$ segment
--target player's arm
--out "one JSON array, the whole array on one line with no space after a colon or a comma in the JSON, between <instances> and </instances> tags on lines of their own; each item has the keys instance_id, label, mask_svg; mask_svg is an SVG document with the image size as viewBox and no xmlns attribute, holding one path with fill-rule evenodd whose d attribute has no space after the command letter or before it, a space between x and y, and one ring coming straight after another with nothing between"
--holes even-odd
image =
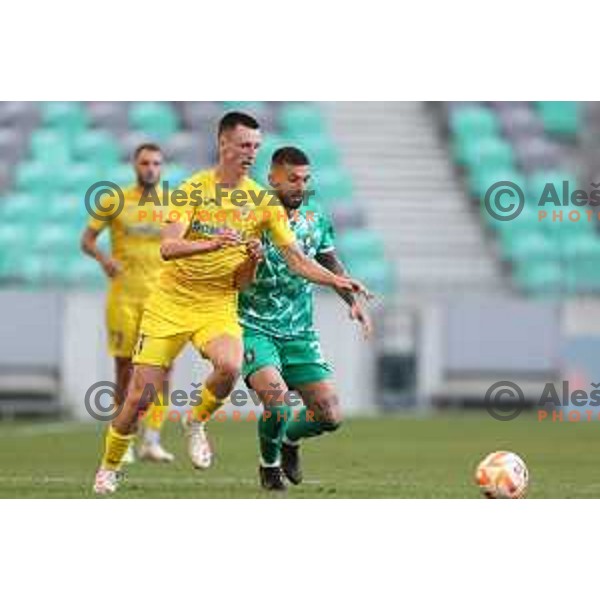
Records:
<instances>
[{"instance_id":1,"label":"player's arm","mask_svg":"<svg viewBox=\"0 0 600 600\"><path fill-rule=\"evenodd\" d=\"M97 239L102 230L89 226L84 231L81 238L81 248L84 253L93 258L99 263L107 276L111 278L117 275L120 270L120 264L113 258L108 256L101 252L97 245Z\"/></svg>"},{"instance_id":2,"label":"player's arm","mask_svg":"<svg viewBox=\"0 0 600 600\"><path fill-rule=\"evenodd\" d=\"M232 230L226 230L220 235L208 240L189 240L184 238L188 225L180 222L168 222L163 228L161 234L161 242L160 249L161 257L166 261L184 258L215 251L230 246L239 245L241 241L238 233Z\"/></svg>"},{"instance_id":3,"label":"player's arm","mask_svg":"<svg viewBox=\"0 0 600 600\"><path fill-rule=\"evenodd\" d=\"M326 269L314 260L306 256L295 241L279 248L290 270L302 277L314 283L334 288L337 292L346 291L352 293L362 294L368 298L371 296L367 289L361 283L346 276L338 275Z\"/></svg>"},{"instance_id":4,"label":"player's arm","mask_svg":"<svg viewBox=\"0 0 600 600\"><path fill-rule=\"evenodd\" d=\"M263 247L259 239L252 239L246 243L247 258L237 269L234 275L234 284L237 289L242 290L251 285L255 280L258 266L264 257Z\"/></svg>"},{"instance_id":5,"label":"player's arm","mask_svg":"<svg viewBox=\"0 0 600 600\"><path fill-rule=\"evenodd\" d=\"M336 290L338 294L350 307L350 318L357 321L362 327L365 338L369 337L372 332L372 323L369 316L355 296L355 295L345 290ZM315 258L323 267L338 275L347 276L347 273L342 262L339 259L335 250L331 250L317 254Z\"/></svg>"},{"instance_id":6,"label":"player's arm","mask_svg":"<svg viewBox=\"0 0 600 600\"><path fill-rule=\"evenodd\" d=\"M318 263L331 272L343 276L347 276L347 273L343 265L337 256L335 250L330 250L330 251L318 253L315 258ZM338 295L350 306L356 303L355 296L350 292L343 290L337 290Z\"/></svg>"}]
</instances>

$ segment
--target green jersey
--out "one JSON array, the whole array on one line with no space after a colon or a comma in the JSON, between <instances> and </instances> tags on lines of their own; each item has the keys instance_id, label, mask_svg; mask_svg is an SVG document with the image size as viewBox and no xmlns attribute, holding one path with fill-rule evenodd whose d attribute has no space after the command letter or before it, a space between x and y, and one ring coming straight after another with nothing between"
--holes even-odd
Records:
<instances>
[{"instance_id":1,"label":"green jersey","mask_svg":"<svg viewBox=\"0 0 600 600\"><path fill-rule=\"evenodd\" d=\"M244 328L259 331L278 338L289 339L313 332L313 284L290 271L285 260L270 238L268 233L264 233L262 240L264 251L264 260L257 269L256 281L246 290L240 294L239 306L240 320ZM319 210L311 202L311 207L301 207L290 219L290 226L296 237L298 245L308 257L313 258L319 254L334 251L334 236L333 227L328 217Z\"/></svg>"}]
</instances>

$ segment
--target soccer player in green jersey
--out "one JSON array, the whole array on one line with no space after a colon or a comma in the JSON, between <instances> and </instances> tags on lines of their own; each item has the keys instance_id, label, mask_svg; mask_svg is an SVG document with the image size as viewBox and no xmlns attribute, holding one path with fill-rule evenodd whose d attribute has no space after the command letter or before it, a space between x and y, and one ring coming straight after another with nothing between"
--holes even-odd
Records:
<instances>
[{"instance_id":1,"label":"soccer player in green jersey","mask_svg":"<svg viewBox=\"0 0 600 600\"><path fill-rule=\"evenodd\" d=\"M238 284L244 289L239 298L240 319L244 329L244 353L243 374L247 385L259 395L265 410L258 427L261 460L259 470L261 486L268 490L284 491L286 487L285 477L294 485L303 481L298 447L301 440L337 430L341 423L339 400L331 377L332 369L323 356L318 334L313 325L313 292L311 283L291 272L276 246L265 233L262 240L263 246L262 260L239 277ZM346 274L335 252L333 227L326 215L319 211L314 202L305 202L311 174L309 160L303 151L293 147L283 147L273 154L269 181L287 212L299 245L306 254L334 273ZM366 337L371 333L371 323L368 315L351 292L340 292L341 296L350 308L350 316L361 324ZM291 404L297 401L297 393L302 399L303 409L293 419ZM289 390L296 392L296 400L292 400Z\"/></svg>"}]
</instances>

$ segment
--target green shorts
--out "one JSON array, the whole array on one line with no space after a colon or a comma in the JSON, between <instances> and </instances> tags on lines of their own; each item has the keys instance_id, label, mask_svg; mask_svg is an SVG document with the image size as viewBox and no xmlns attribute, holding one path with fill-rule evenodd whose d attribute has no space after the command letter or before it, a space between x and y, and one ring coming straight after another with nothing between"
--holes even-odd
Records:
<instances>
[{"instance_id":1,"label":"green shorts","mask_svg":"<svg viewBox=\"0 0 600 600\"><path fill-rule=\"evenodd\" d=\"M245 328L243 337L244 343L244 349L243 376L245 381L255 372L267 366L272 366L278 369L287 385L291 388L298 385L318 382L331 378L332 368L323 358L319 336L315 333L309 334L289 340L279 339L258 331Z\"/></svg>"}]
</instances>

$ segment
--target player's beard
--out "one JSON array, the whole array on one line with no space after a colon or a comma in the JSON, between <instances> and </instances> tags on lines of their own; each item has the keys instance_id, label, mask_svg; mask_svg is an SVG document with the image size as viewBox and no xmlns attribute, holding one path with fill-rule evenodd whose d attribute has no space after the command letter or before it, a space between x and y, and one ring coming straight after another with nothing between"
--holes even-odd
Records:
<instances>
[{"instance_id":1,"label":"player's beard","mask_svg":"<svg viewBox=\"0 0 600 600\"><path fill-rule=\"evenodd\" d=\"M280 199L285 208L292 210L297 210L303 204L304 200L304 194L294 194L292 195L288 195Z\"/></svg>"}]
</instances>

